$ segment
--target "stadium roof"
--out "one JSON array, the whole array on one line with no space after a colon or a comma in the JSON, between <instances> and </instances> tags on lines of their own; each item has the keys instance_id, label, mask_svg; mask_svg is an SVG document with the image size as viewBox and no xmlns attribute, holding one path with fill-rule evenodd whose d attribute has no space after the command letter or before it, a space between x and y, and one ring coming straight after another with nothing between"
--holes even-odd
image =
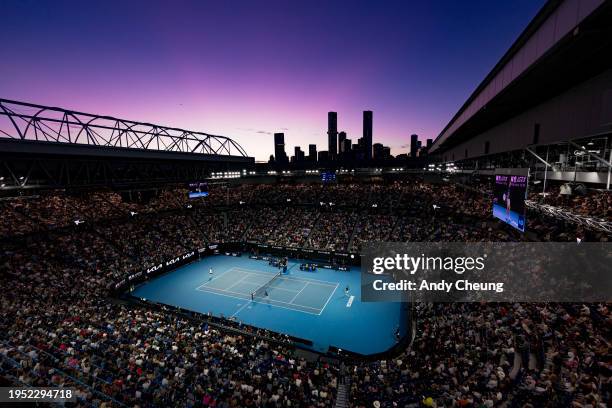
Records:
<instances>
[{"instance_id":1,"label":"stadium roof","mask_svg":"<svg viewBox=\"0 0 612 408\"><path fill-rule=\"evenodd\" d=\"M54 153L58 150L63 153L108 156L156 157L161 159L168 157L196 160L223 160L252 162L253 160L239 144L229 137L110 117L4 99L0 99L0 143L4 148L25 153L29 151L40 153Z\"/></svg>"},{"instance_id":2,"label":"stadium roof","mask_svg":"<svg viewBox=\"0 0 612 408\"><path fill-rule=\"evenodd\" d=\"M431 153L457 144L561 92L610 66L610 55L601 52L609 49L611 44L610 27L606 19L610 13L610 3L603 0L550 0L541 9L491 71L478 86L434 141Z\"/></svg>"}]
</instances>

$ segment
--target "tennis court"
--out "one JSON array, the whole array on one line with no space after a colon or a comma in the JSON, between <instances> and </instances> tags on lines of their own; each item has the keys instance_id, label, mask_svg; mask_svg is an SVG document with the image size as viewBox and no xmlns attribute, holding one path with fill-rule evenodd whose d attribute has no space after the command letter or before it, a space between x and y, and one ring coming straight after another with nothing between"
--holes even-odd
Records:
<instances>
[{"instance_id":1,"label":"tennis court","mask_svg":"<svg viewBox=\"0 0 612 408\"><path fill-rule=\"evenodd\" d=\"M278 275L280 270L266 261L241 257L218 255L202 259L147 281L136 287L132 294L145 300L224 318L231 318L235 321L312 341L314 350L325 352L332 346L364 354L371 354L387 350L396 343L394 334L398 326L405 331L404 321L400 303L367 303L360 300L360 268L352 268L349 272L330 269L319 269L313 272L300 270L298 261L289 260L287 274ZM344 292L346 287L350 288L348 295Z\"/></svg>"},{"instance_id":2,"label":"tennis court","mask_svg":"<svg viewBox=\"0 0 612 408\"><path fill-rule=\"evenodd\" d=\"M305 278L291 277L241 268L231 268L219 276L208 281L197 288L197 290L261 303L265 303L282 308L319 315L323 312L332 295L338 287L338 283L333 284Z\"/></svg>"}]
</instances>

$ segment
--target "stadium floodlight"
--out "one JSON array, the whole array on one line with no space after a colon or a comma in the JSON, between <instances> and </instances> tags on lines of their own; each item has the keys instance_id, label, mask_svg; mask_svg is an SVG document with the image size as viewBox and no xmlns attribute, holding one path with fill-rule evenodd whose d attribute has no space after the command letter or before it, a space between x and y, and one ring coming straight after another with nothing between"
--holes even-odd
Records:
<instances>
[{"instance_id":1,"label":"stadium floodlight","mask_svg":"<svg viewBox=\"0 0 612 408\"><path fill-rule=\"evenodd\" d=\"M84 221L77 219L78 220L74 220L75 225L77 225L77 226L85 222L86 221Z\"/></svg>"},{"instance_id":2,"label":"stadium floodlight","mask_svg":"<svg viewBox=\"0 0 612 408\"><path fill-rule=\"evenodd\" d=\"M441 208L435 204L433 204L433 209L435 210Z\"/></svg>"},{"instance_id":3,"label":"stadium floodlight","mask_svg":"<svg viewBox=\"0 0 612 408\"><path fill-rule=\"evenodd\" d=\"M192 208L192 205L191 204L187 204L187 208L190 209Z\"/></svg>"},{"instance_id":4,"label":"stadium floodlight","mask_svg":"<svg viewBox=\"0 0 612 408\"><path fill-rule=\"evenodd\" d=\"M288 202L291 202L291 199L289 198L288 197L286 201Z\"/></svg>"},{"instance_id":5,"label":"stadium floodlight","mask_svg":"<svg viewBox=\"0 0 612 408\"><path fill-rule=\"evenodd\" d=\"M378 207L377 203L373 203L375 204L372 204L372 208L377 208Z\"/></svg>"},{"instance_id":6,"label":"stadium floodlight","mask_svg":"<svg viewBox=\"0 0 612 408\"><path fill-rule=\"evenodd\" d=\"M130 211L130 215L133 216L137 215L137 213L133 211Z\"/></svg>"},{"instance_id":7,"label":"stadium floodlight","mask_svg":"<svg viewBox=\"0 0 612 408\"><path fill-rule=\"evenodd\" d=\"M320 202L320 205L323 206L326 204L324 202Z\"/></svg>"},{"instance_id":8,"label":"stadium floodlight","mask_svg":"<svg viewBox=\"0 0 612 408\"><path fill-rule=\"evenodd\" d=\"M242 205L245 203L243 201L239 201L239 204Z\"/></svg>"}]
</instances>

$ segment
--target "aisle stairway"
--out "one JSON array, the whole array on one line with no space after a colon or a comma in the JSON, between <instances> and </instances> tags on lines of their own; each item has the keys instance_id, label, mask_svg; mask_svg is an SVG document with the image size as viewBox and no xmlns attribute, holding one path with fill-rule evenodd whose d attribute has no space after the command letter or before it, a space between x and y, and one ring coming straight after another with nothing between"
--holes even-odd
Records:
<instances>
[{"instance_id":1,"label":"aisle stairway","mask_svg":"<svg viewBox=\"0 0 612 408\"><path fill-rule=\"evenodd\" d=\"M343 381L338 385L337 396L335 406L335 408L347 408L349 407L348 400L348 387Z\"/></svg>"},{"instance_id":2,"label":"aisle stairway","mask_svg":"<svg viewBox=\"0 0 612 408\"><path fill-rule=\"evenodd\" d=\"M346 367L343 362L340 368L338 385L336 402L335 404L335 408L349 408L349 398L350 382L349 378L346 374Z\"/></svg>"}]
</instances>

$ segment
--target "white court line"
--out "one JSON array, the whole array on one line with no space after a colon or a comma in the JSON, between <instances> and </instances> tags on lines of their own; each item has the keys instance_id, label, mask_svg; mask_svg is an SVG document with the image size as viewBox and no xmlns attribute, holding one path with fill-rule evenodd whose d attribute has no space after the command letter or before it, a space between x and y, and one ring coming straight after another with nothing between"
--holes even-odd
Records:
<instances>
[{"instance_id":1,"label":"white court line","mask_svg":"<svg viewBox=\"0 0 612 408\"><path fill-rule=\"evenodd\" d=\"M313 279L302 278L290 276L289 277L281 275L278 279L291 280L308 282L322 286L327 286L332 287L335 285L330 282L317 280ZM269 276L271 273L262 272L239 267L236 267L235 270L251 273L259 275L265 275Z\"/></svg>"},{"instance_id":2,"label":"white court line","mask_svg":"<svg viewBox=\"0 0 612 408\"><path fill-rule=\"evenodd\" d=\"M281 290L291 292L297 292L296 290L292 289L288 289L275 286L269 286L269 288L277 290ZM241 283L244 283L261 286L265 284L266 283L262 284L261 282L251 282L245 281Z\"/></svg>"},{"instance_id":3,"label":"white court line","mask_svg":"<svg viewBox=\"0 0 612 408\"><path fill-rule=\"evenodd\" d=\"M230 293L236 295L246 296L248 301L249 297L250 299L250 294L246 294L244 293L225 290L221 289L213 288L206 288L202 289L198 289L198 291L206 292L216 294L222 294L215 291ZM285 302L280 300L273 299L269 299L269 301L274 302L281 303L289 305L311 309L319 311L321 309L317 308L299 304ZM266 303L264 302L256 302L259 303ZM294 310L296 309L291 309Z\"/></svg>"},{"instance_id":4,"label":"white court line","mask_svg":"<svg viewBox=\"0 0 612 408\"><path fill-rule=\"evenodd\" d=\"M320 316L325 309L330 300L333 296L336 290L339 285L339 283L337 283L334 289L331 294L328 298L326 303L324 305L319 314Z\"/></svg>"},{"instance_id":5,"label":"white court line","mask_svg":"<svg viewBox=\"0 0 612 408\"><path fill-rule=\"evenodd\" d=\"M250 276L248 274L244 276L225 289L226 290L228 290L239 284L246 279L246 278Z\"/></svg>"},{"instance_id":6,"label":"white court line","mask_svg":"<svg viewBox=\"0 0 612 408\"><path fill-rule=\"evenodd\" d=\"M302 281L307 283L294 297L290 303L278 300L269 299L270 305L286 309L317 315L321 315L324 310L336 291L339 284L333 285L327 282L316 280L301 278L280 276L276 279L281 279L291 281ZM312 284L324 287L334 287L322 309L295 303L292 303L307 285ZM249 295L244 293L227 290L235 286L240 283L251 274L270 277L270 273L262 272L240 267L232 267L222 274L232 271L247 273L240 280L226 289L221 289L208 286L206 284L215 279L213 279L196 288L196 290L239 299L244 300L244 298L230 295L226 295L218 292L224 292L247 297L247 301ZM298 309L281 306L273 303L280 303L297 307L310 309L318 311L318 313L314 313ZM294 290L275 287L273 288L293 292ZM255 302L257 303L266 304L266 302Z\"/></svg>"},{"instance_id":7,"label":"white court line","mask_svg":"<svg viewBox=\"0 0 612 408\"><path fill-rule=\"evenodd\" d=\"M245 281L246 278L253 274L253 273L245 271L240 272L247 274L241 278L236 282L225 289L218 288L212 287L208 287L214 290L226 291L232 293L242 293L240 292L235 292L228 290L242 282L247 284L260 286L266 283L258 282L251 282ZM270 288L291 292L296 292L296 290L282 288L273 286ZM201 288L206 286L210 281L196 288L196 290L202 291ZM249 293L246 293L245 296L249 296Z\"/></svg>"},{"instance_id":8,"label":"white court line","mask_svg":"<svg viewBox=\"0 0 612 408\"><path fill-rule=\"evenodd\" d=\"M320 315L320 313L308 312L310 311L301 310L294 308L290 308L274 304L269 304L272 306L277 307L296 312L300 312L309 314L314 315ZM244 298L211 291L203 290L198 289L199 291L206 292L218 295L232 298L236 299L245 300ZM303 306L294 304L294 306L309 307L307 306ZM265 304L267 303L257 302L253 302L256 303ZM318 310L318 309L313 308L313 309Z\"/></svg>"},{"instance_id":9,"label":"white court line","mask_svg":"<svg viewBox=\"0 0 612 408\"><path fill-rule=\"evenodd\" d=\"M228 269L220 274L215 276L211 279L210 278L202 283L195 289L198 289L203 286L204 286L213 281L223 276L228 273L228 272L233 271L237 268L233 267L229 269Z\"/></svg>"},{"instance_id":10,"label":"white court line","mask_svg":"<svg viewBox=\"0 0 612 408\"><path fill-rule=\"evenodd\" d=\"M234 317L241 311L246 307L249 305L249 301L245 301L247 302L241 307L233 314L232 313L231 317Z\"/></svg>"},{"instance_id":11,"label":"white court line","mask_svg":"<svg viewBox=\"0 0 612 408\"><path fill-rule=\"evenodd\" d=\"M293 303L293 302L297 297L309 284L308 282L307 282L300 291L296 293L296 294L291 300L289 303Z\"/></svg>"},{"instance_id":12,"label":"white court line","mask_svg":"<svg viewBox=\"0 0 612 408\"><path fill-rule=\"evenodd\" d=\"M291 280L308 282L319 285L332 287L334 284L330 282L313 279L303 278L291 276L284 276L280 275L277 279ZM260 275L265 275L269 277L270 273L263 272L255 270L247 269L248 268L235 267L236 270L250 273Z\"/></svg>"}]
</instances>

